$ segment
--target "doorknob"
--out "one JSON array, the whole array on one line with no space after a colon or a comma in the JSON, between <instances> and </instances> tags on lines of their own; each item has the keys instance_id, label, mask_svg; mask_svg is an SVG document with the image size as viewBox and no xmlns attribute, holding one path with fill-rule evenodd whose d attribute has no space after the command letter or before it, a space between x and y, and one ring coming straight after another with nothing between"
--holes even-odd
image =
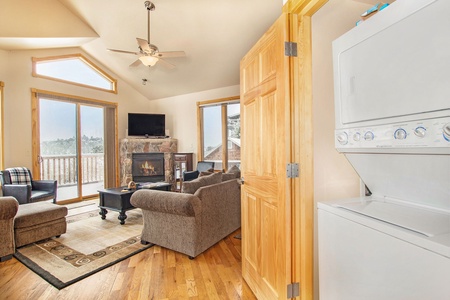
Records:
<instances>
[{"instance_id":1,"label":"doorknob","mask_svg":"<svg viewBox=\"0 0 450 300\"><path fill-rule=\"evenodd\" d=\"M241 177L238 181L238 182L240 185L244 185L245 182L244 177Z\"/></svg>"}]
</instances>

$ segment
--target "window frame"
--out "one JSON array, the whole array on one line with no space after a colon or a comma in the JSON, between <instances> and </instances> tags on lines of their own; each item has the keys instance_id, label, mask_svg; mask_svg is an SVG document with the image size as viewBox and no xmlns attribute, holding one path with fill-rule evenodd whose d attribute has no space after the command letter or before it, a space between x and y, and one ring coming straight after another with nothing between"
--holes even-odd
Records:
<instances>
[{"instance_id":1,"label":"window frame","mask_svg":"<svg viewBox=\"0 0 450 300\"><path fill-rule=\"evenodd\" d=\"M65 83L74 85L93 89L107 92L117 94L117 80L112 77L91 61L80 53L75 54L71 54L65 55L44 57L40 58L32 57L32 76L34 77L46 79ZM111 83L111 89L106 89L89 85L84 84L58 78L39 74L36 71L36 65L40 62L65 60L74 59L74 58L82 61L83 62L94 71L105 78L105 79Z\"/></svg>"},{"instance_id":2,"label":"window frame","mask_svg":"<svg viewBox=\"0 0 450 300\"><path fill-rule=\"evenodd\" d=\"M203 117L203 108L206 107L217 106L221 106L222 140L222 164L224 171L228 171L228 146L227 105L232 104L236 104L240 103L240 96L234 96L230 97L211 100L201 101L197 102L197 129L198 143L197 147L198 151L198 161L204 161L204 138L203 134L204 130Z\"/></svg>"}]
</instances>

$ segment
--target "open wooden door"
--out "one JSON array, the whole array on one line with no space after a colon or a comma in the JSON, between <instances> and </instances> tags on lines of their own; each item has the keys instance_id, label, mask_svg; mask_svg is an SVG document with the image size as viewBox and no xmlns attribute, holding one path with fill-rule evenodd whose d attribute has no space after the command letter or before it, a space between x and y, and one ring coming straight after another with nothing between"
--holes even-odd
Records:
<instances>
[{"instance_id":1,"label":"open wooden door","mask_svg":"<svg viewBox=\"0 0 450 300\"><path fill-rule=\"evenodd\" d=\"M242 265L243 277L259 299L288 299L287 285L291 283L291 192L292 179L287 178L286 167L291 161L291 112L289 75L291 58L285 55L285 42L289 40L289 14L283 14L241 61L241 152L243 185L241 190L242 206Z\"/></svg>"}]
</instances>

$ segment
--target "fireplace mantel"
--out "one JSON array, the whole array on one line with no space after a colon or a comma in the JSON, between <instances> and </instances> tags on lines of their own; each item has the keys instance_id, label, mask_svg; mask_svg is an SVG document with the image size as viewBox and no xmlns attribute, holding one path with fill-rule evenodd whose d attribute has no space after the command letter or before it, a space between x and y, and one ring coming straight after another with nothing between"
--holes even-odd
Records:
<instances>
[{"instance_id":1,"label":"fireplace mantel","mask_svg":"<svg viewBox=\"0 0 450 300\"><path fill-rule=\"evenodd\" d=\"M174 164L173 153L177 153L177 140L169 138L169 139L136 138L135 138L126 138L120 140L119 144L120 166L120 182L121 186L126 186L132 179L132 153L164 153L165 177L165 181L172 184L175 188Z\"/></svg>"}]
</instances>

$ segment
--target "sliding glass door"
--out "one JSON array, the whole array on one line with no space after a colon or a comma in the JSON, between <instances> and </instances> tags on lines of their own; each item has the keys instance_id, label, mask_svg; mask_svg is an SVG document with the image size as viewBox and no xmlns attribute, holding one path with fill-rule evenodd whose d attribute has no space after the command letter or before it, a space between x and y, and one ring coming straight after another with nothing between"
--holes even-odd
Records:
<instances>
[{"instance_id":1,"label":"sliding glass door","mask_svg":"<svg viewBox=\"0 0 450 300\"><path fill-rule=\"evenodd\" d=\"M41 179L52 179L58 181L58 201L92 196L97 194L97 190L104 187L104 147L103 108L64 101L52 100L41 97L39 101L39 136L40 144L39 161L40 175Z\"/></svg>"}]
</instances>

